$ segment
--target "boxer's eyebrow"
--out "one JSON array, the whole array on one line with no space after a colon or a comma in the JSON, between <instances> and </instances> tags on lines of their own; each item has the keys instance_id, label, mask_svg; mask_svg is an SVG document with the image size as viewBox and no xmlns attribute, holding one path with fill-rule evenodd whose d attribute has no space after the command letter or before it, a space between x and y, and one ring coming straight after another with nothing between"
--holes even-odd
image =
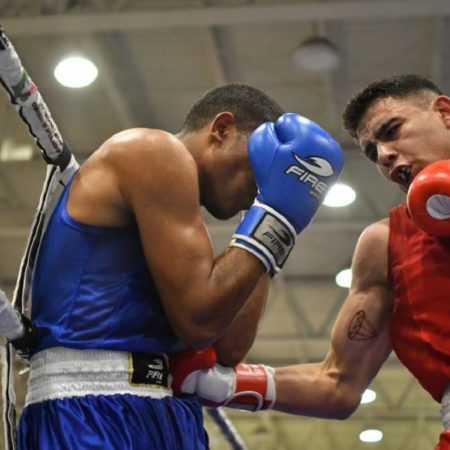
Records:
<instances>
[{"instance_id":1,"label":"boxer's eyebrow","mask_svg":"<svg viewBox=\"0 0 450 450\"><path fill-rule=\"evenodd\" d=\"M379 139L383 137L389 129L391 126L397 119L398 118L394 117L389 119L384 122L377 128L373 134L373 135L375 139Z\"/></svg>"},{"instance_id":2,"label":"boxer's eyebrow","mask_svg":"<svg viewBox=\"0 0 450 450\"><path fill-rule=\"evenodd\" d=\"M397 117L393 117L388 119L381 123L373 133L372 139L364 140L360 141L360 146L363 152L372 162L376 162L377 157L376 154L376 146L373 141L375 139L383 139L386 135L393 123L397 122Z\"/></svg>"}]
</instances>

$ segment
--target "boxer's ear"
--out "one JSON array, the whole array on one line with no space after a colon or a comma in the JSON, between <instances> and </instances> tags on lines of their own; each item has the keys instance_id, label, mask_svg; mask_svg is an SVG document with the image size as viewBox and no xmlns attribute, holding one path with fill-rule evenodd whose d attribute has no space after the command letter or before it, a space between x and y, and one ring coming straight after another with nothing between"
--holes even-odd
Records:
<instances>
[{"instance_id":1,"label":"boxer's ear","mask_svg":"<svg viewBox=\"0 0 450 450\"><path fill-rule=\"evenodd\" d=\"M450 129L450 97L444 95L440 95L433 100L432 105L432 109L436 111L440 116L447 129Z\"/></svg>"},{"instance_id":2,"label":"boxer's ear","mask_svg":"<svg viewBox=\"0 0 450 450\"><path fill-rule=\"evenodd\" d=\"M229 132L231 130L235 128L236 124L235 117L232 112L225 111L216 115L213 120L211 124L211 132L215 138L220 141L224 141L223 140Z\"/></svg>"}]
</instances>

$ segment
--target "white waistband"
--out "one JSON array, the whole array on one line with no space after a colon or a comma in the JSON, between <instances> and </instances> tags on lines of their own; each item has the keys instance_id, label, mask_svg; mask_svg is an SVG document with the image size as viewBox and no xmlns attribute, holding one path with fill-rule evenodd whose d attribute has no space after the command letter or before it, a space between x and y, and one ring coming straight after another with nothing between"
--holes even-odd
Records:
<instances>
[{"instance_id":1,"label":"white waistband","mask_svg":"<svg viewBox=\"0 0 450 450\"><path fill-rule=\"evenodd\" d=\"M171 389L166 387L153 384L131 384L131 378L132 364L130 367L130 353L126 352L88 349L84 350L56 347L40 351L30 359L30 373L25 405L46 400L80 396L95 395L131 394L144 397L161 398L172 394Z\"/></svg>"},{"instance_id":2,"label":"white waistband","mask_svg":"<svg viewBox=\"0 0 450 450\"><path fill-rule=\"evenodd\" d=\"M450 431L450 383L446 388L442 397L441 402L441 412L442 422L445 430Z\"/></svg>"}]
</instances>

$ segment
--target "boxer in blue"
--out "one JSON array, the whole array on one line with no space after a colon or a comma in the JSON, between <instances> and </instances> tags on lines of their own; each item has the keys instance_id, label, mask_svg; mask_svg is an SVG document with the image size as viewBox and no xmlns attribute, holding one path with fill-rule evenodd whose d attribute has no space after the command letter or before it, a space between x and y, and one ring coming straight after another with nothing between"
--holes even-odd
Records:
<instances>
[{"instance_id":1,"label":"boxer in blue","mask_svg":"<svg viewBox=\"0 0 450 450\"><path fill-rule=\"evenodd\" d=\"M338 178L344 160L339 146L320 126L295 114L284 114L278 104L256 88L237 84L217 88L205 94L192 108L177 136L155 129L130 129L109 138L81 167L64 190L52 214L42 241L33 277L32 322L36 335L31 352L28 392L18 431L18 447L22 450L58 450L205 449L208 445L198 397L173 398L167 356L188 346L199 348L214 345L221 361L233 365L251 345L256 327L248 324L258 320L266 298L270 277L280 271L295 243L296 236L310 222L330 185ZM248 210L226 250L215 258L200 206L219 219L229 219L242 210ZM235 346L236 334L241 344Z\"/></svg>"}]
</instances>

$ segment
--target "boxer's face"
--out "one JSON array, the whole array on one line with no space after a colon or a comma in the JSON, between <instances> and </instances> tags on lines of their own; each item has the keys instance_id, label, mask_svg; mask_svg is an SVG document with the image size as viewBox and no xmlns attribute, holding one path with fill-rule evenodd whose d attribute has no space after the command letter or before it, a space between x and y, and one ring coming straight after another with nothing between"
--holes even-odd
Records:
<instances>
[{"instance_id":1,"label":"boxer's face","mask_svg":"<svg viewBox=\"0 0 450 450\"><path fill-rule=\"evenodd\" d=\"M201 186L202 203L208 210L212 214L217 218L225 220L231 218L240 211L250 207L257 193L255 181L248 157L247 148L247 143L248 135L236 131L231 132L221 147L214 152L206 171L201 180Z\"/></svg>"},{"instance_id":2,"label":"boxer's face","mask_svg":"<svg viewBox=\"0 0 450 450\"><path fill-rule=\"evenodd\" d=\"M403 99L389 98L381 99L372 104L362 118L358 130L358 140L365 155L376 164L382 175L399 186L402 190L406 192L410 184L419 171L434 161L450 158L450 98L442 96L433 98L415 97Z\"/></svg>"}]
</instances>

